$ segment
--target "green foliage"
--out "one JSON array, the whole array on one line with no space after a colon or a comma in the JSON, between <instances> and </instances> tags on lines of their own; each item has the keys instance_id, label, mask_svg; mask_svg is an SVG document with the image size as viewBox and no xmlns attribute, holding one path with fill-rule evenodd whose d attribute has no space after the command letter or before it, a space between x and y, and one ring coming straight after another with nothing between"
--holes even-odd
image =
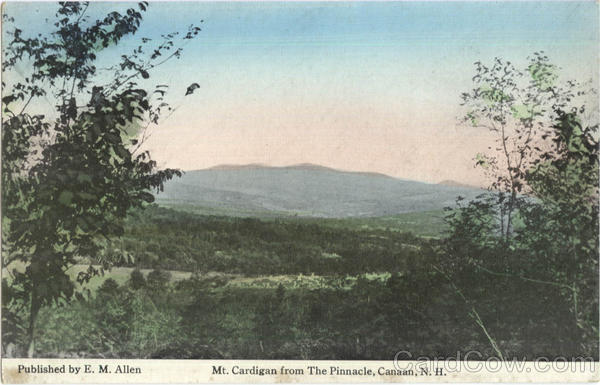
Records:
<instances>
[{"instance_id":1,"label":"green foliage","mask_svg":"<svg viewBox=\"0 0 600 385\"><path fill-rule=\"evenodd\" d=\"M542 266L536 266L537 275L546 280L558 283L564 288L564 294L571 302L571 311L576 330L581 331L578 340L587 341L598 338L598 220L599 216L598 197L598 125L586 126L582 124L577 111L567 113L559 111L552 138L555 145L554 151L545 154L538 164L528 172L527 178L540 200L540 204L531 204L521 211L525 226L518 236L519 243L525 248L533 252L537 260L543 259L546 263Z\"/></svg>"},{"instance_id":2,"label":"green foliage","mask_svg":"<svg viewBox=\"0 0 600 385\"><path fill-rule=\"evenodd\" d=\"M142 288L146 286L146 281L143 274L139 269L136 269L131 272L130 279L130 286L135 290Z\"/></svg>"},{"instance_id":3,"label":"green foliage","mask_svg":"<svg viewBox=\"0 0 600 385\"><path fill-rule=\"evenodd\" d=\"M149 289L157 291L164 290L166 287L170 279L170 273L160 270L154 270L148 274L147 279L147 285Z\"/></svg>"},{"instance_id":4,"label":"green foliage","mask_svg":"<svg viewBox=\"0 0 600 385\"><path fill-rule=\"evenodd\" d=\"M482 352L483 358L496 355L483 331L469 315L475 309L486 329L497 342L506 358L532 359L538 356L577 356L587 352L596 358L593 341L565 326L573 323L570 298L561 286L542 284L503 273L531 258L524 248L508 253L491 221L485 225L478 216L479 210L470 208L461 217L456 210L457 227L477 228L481 231L450 233L448 240L417 240L418 247L398 260L397 270L391 273L376 259L368 260L360 268L346 267L347 271L360 272L355 275L336 273L330 276L319 274L320 264L308 265L318 276L247 276L210 272L195 273L189 278L177 279L159 270L149 272L146 286L135 288L133 279L125 280L123 271L109 271L124 284L103 283L89 301L75 302L64 307L42 309L36 354L57 357L88 357L279 359L389 359L399 350L409 350L415 354L433 357L456 355L457 350ZM302 233L319 225L299 226L293 221L276 223L238 218L211 218L189 215L166 209L152 207L128 219L143 228L158 221L157 229L174 228L169 237L159 238L159 245L177 234L176 242L183 243L208 232L216 241L222 232L242 235L242 250L260 242L259 233L274 242L286 239L284 230L308 245L321 244L334 248L347 240L344 232L322 224L323 240L313 239L310 232L302 239ZM382 235L402 237L401 233L376 230L354 230L348 234L363 241ZM282 258L278 269L297 272L305 261ZM496 197L481 197L480 207L493 211L497 204ZM231 271L246 254L241 253L222 267L226 271ZM140 232L142 244L159 233ZM452 273L452 281L431 266L441 267ZM459 244L457 237L476 237L470 244ZM454 292L459 285L467 302ZM368 244L374 253L380 243L374 242ZM382 270L377 274L364 274L365 270ZM341 253L342 262L353 254ZM490 274L492 267L504 274ZM281 226L280 233L266 235ZM159 217L169 221L166 227ZM533 267L538 259L530 259Z\"/></svg>"},{"instance_id":5,"label":"green foliage","mask_svg":"<svg viewBox=\"0 0 600 385\"><path fill-rule=\"evenodd\" d=\"M102 284L99 288L98 291L99 295L103 296L112 297L117 295L118 294L119 286L117 282L113 279L111 278L107 278Z\"/></svg>"},{"instance_id":6,"label":"green foliage","mask_svg":"<svg viewBox=\"0 0 600 385\"><path fill-rule=\"evenodd\" d=\"M534 103L527 106L532 115L515 114L524 130L517 129L511 134L506 133L505 107L510 106L509 100L499 101L495 113L485 109L488 118L496 121L504 142L515 134L517 143L525 135L526 139L516 151L505 151L509 179L504 179L505 185L494 184L500 191L491 192L448 212L449 236L444 241L435 265L465 304L467 312L486 337L498 356L510 352L508 336L503 336L508 326L497 325L480 315L505 306L507 312L514 312L518 304L505 305L506 299L527 298L531 309L545 297L561 304L554 315L569 330L561 335L561 350L573 355L579 353L593 355L598 347L598 139L597 115L591 114L591 124L582 122L586 112L585 104L577 105L583 96L596 95L595 91L575 92L576 82L569 82L563 87L558 84L557 68L544 56L536 53L528 68L531 79L526 91ZM516 79L513 69L499 59L492 69L479 65L475 81L493 78L504 68L507 79ZM496 295L489 294L499 289L489 287L489 279L499 280L503 287L510 285L511 289ZM518 84L496 79L498 87L508 87L515 92L519 91ZM506 177L496 168L494 172L500 182ZM474 101L468 95L465 100ZM525 191L529 195L517 195Z\"/></svg>"},{"instance_id":7,"label":"green foliage","mask_svg":"<svg viewBox=\"0 0 600 385\"><path fill-rule=\"evenodd\" d=\"M431 211L420 211L403 213L391 216L377 217L320 218L300 217L282 215L278 216L264 212L255 212L250 216L266 221L273 221L296 222L300 224L316 224L327 227L357 230L386 230L413 234L419 237L440 238L447 229L443 210L433 210ZM190 204L166 203L163 199L156 203L162 207L169 208L189 214L196 214L204 216L213 216L246 217L246 214L236 210L211 208Z\"/></svg>"},{"instance_id":8,"label":"green foliage","mask_svg":"<svg viewBox=\"0 0 600 385\"><path fill-rule=\"evenodd\" d=\"M144 211L132 213L126 223L121 249L134 256L135 262L124 265L161 269L205 272L214 271L228 273L252 275L263 274L334 274L397 271L405 265L406 259L418 253L419 246L428 242L409 233L369 227L364 228L350 219L345 226L343 220L321 223L311 220L286 219L268 220L253 218L218 217L195 215L155 206L149 206Z\"/></svg>"},{"instance_id":9,"label":"green foliage","mask_svg":"<svg viewBox=\"0 0 600 385\"><path fill-rule=\"evenodd\" d=\"M3 308L3 314L18 314L23 311L17 307L28 306L29 339L33 342L33 331L37 314L42 307L61 304L73 298L75 286L66 271L81 256L93 256L101 265L100 270L91 266L77 277L77 281L85 283L115 262L129 257L114 246L113 240L124 234L123 221L129 209L153 201L152 190L162 190L164 181L181 174L178 170L158 170L148 152L135 153L141 143L129 137L131 126L145 127L157 123L162 111L168 107L162 97L155 98L138 84L140 79L149 79L151 70L171 58L180 56L181 49L170 50L176 43L175 34L167 35L147 61L143 44L130 53L121 56L121 61L103 72L94 65L103 49L137 33L148 3L144 2L97 18L91 17L93 4L76 2L59 3L52 31L46 35L29 36L19 28L9 26L13 19L3 13L3 18L9 39L4 46L2 72L11 82L8 87L3 81L2 108L2 210L3 268L18 260L26 265L25 271L16 273L10 282L12 299L3 303L16 305ZM42 99L52 100L56 117L47 116L35 111ZM192 25L183 40L191 38L200 30ZM23 82L11 77L24 68Z\"/></svg>"},{"instance_id":10,"label":"green foliage","mask_svg":"<svg viewBox=\"0 0 600 385\"><path fill-rule=\"evenodd\" d=\"M134 290L127 286L120 286L109 277L99 289L95 298L84 301L78 301L59 309L50 307L43 309L40 315L40 325L38 335L37 354L41 356L81 357L85 355L108 358L125 357L148 358L151 354L168 346L179 336L179 317L166 309L159 310L148 292L143 289Z\"/></svg>"},{"instance_id":11,"label":"green foliage","mask_svg":"<svg viewBox=\"0 0 600 385\"><path fill-rule=\"evenodd\" d=\"M283 285L268 289L242 288L226 285L226 279L196 275L174 285L168 284L161 297L153 298L146 289L132 290L126 285L117 287L117 295L102 291L89 301L73 303L60 309L45 308L40 315L38 354L56 357L211 358L246 359L390 359L398 350L408 350L415 354L432 357L456 355L457 349L463 352L474 350L482 352L484 358L495 355L486 338L477 328L466 327L465 314L470 308L460 299L456 297L445 279L428 266L433 254L425 252L423 263L416 263L406 273L393 275L383 280L358 279L351 288L336 288L334 282L322 288L291 288ZM532 283L517 284L507 277L487 276L468 289L469 298L478 304L487 303L478 313L497 339L508 357L533 359L541 354L549 357L580 354L581 348L574 342L572 330L565 330L569 306L557 289L551 289ZM546 309L550 302L554 310L550 315ZM490 298L490 293L503 293Z\"/></svg>"},{"instance_id":12,"label":"green foliage","mask_svg":"<svg viewBox=\"0 0 600 385\"><path fill-rule=\"evenodd\" d=\"M490 145L488 153L476 155L475 162L491 180L490 189L500 191L507 194L506 210L497 211L499 215L503 215L500 231L509 243L513 229L513 216L518 204L518 195L533 192L527 174L529 170L537 165L539 160L549 153L546 149L551 146L552 122L559 118L560 111L565 111L578 103L585 104L587 98L596 93L592 90L586 90L582 84L574 81L559 82L558 69L543 52L536 52L528 59L529 63L523 70L519 70L513 63L496 57L490 66L480 62L475 62L474 89L461 94L462 104L468 110L462 120L465 124L485 129L496 135L496 146Z\"/></svg>"}]
</instances>

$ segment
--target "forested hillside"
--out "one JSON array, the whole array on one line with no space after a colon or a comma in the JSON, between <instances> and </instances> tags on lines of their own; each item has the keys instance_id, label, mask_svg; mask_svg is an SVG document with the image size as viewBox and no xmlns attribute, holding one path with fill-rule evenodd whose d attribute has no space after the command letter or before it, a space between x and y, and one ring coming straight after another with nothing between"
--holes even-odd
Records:
<instances>
[{"instance_id":1,"label":"forested hillside","mask_svg":"<svg viewBox=\"0 0 600 385\"><path fill-rule=\"evenodd\" d=\"M390 223L392 229L362 228L359 221L347 220L346 227L342 227L343 220L321 223L290 218L270 219L203 216L153 206L132 214L128 219L124 236L119 247L133 257L130 266L199 272L212 271L247 274L337 274L373 272L401 271L408 261L416 258L421 244L426 242L410 232L394 231L394 222Z\"/></svg>"}]
</instances>

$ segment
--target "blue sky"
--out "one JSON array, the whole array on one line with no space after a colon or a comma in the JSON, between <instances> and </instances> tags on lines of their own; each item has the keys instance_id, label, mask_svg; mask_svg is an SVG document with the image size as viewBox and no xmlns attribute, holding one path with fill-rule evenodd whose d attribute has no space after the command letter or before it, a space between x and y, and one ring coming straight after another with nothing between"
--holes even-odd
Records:
<instances>
[{"instance_id":1,"label":"blue sky","mask_svg":"<svg viewBox=\"0 0 600 385\"><path fill-rule=\"evenodd\" d=\"M344 43L352 45L372 44L374 38L383 44L396 45L402 41L419 40L445 42L453 40L471 41L475 33L480 44L487 42L504 43L509 36L516 40L570 40L595 39L598 32L597 4L592 1L550 1L466 2L435 1L431 2L206 2L151 2L146 18L147 25L140 34L156 36L204 19L208 28L204 32L204 40L216 43L252 42L261 45L295 42ZM55 3L23 3L7 3L7 12L33 28L43 29L43 18L53 17ZM94 3L89 12L90 16L99 15L105 11L127 7L133 3Z\"/></svg>"},{"instance_id":2,"label":"blue sky","mask_svg":"<svg viewBox=\"0 0 600 385\"><path fill-rule=\"evenodd\" d=\"M474 60L490 61L497 55L522 65L534 51L544 50L561 68L564 78L593 79L597 85L598 61L598 5L595 1L579 2L447 2L434 2L318 2L280 3L276 2L152 3L139 33L119 46L103 52L102 63L110 63L123 52L137 45L141 36L157 38L163 33L180 30L204 20L200 37L185 47L183 59L164 65L151 79L154 83L170 83L174 104L181 106L172 117L157 128L148 144L161 165L189 169L198 169L224 163L263 163L277 165L310 162L344 169L382 172L401 177L429 181L451 179L480 184L482 178L471 166L476 149L487 147L490 139L486 133L462 129L455 124L460 113L459 95L470 86ZM44 32L43 19L52 17L54 4L7 4L5 10L28 30ZM122 8L128 4L103 3L91 5L90 17L109 9ZM182 99L186 85L197 81L202 89L191 98Z\"/></svg>"}]
</instances>

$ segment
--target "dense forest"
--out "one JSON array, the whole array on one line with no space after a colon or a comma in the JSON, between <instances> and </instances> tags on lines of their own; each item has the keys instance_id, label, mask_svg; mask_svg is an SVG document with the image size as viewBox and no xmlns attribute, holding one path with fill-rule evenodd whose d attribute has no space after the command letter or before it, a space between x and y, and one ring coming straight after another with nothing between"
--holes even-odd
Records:
<instances>
[{"instance_id":1,"label":"dense forest","mask_svg":"<svg viewBox=\"0 0 600 385\"><path fill-rule=\"evenodd\" d=\"M548 357L578 355L583 345L593 354L595 347L582 337L573 326L569 304L558 288L501 276L483 275L475 267L462 269L463 279L472 283L468 290L469 303L464 301L442 274L432 269L444 245L444 240L420 239L412 234L377 230L337 229L298 224L296 219L272 221L268 220L197 216L158 207L150 207L132 216L123 241L136 258L125 279L118 283L107 270L100 286L87 296L64 306L44 309L40 315L37 348L40 356L175 358L391 359L400 349L432 357L456 356L458 346L462 352L474 351L482 353L471 358L484 358L496 355L486 337L468 315L473 304L507 357L532 359L541 355ZM195 266L190 278L174 279L174 270L184 270L188 266ZM19 343L17 335L5 331L5 342ZM159 261L144 257L149 251L166 256ZM164 245L169 254L152 249L154 243ZM245 261L253 255L267 255L264 259ZM206 254L222 257L206 258ZM239 279L251 275L252 280Z\"/></svg>"},{"instance_id":2,"label":"dense forest","mask_svg":"<svg viewBox=\"0 0 600 385\"><path fill-rule=\"evenodd\" d=\"M296 218L269 220L194 215L152 205L129 216L122 246L133 257L124 279L113 276L113 271L106 271L96 288L70 304L46 308L40 314L37 348L40 356L174 358L391 359L400 349L432 357L452 356L458 350L479 352L471 358L484 358L497 355L484 332L470 316L474 308L487 329L494 337L506 358L532 359L536 357L576 356L584 350L596 357L597 344L576 328L569 298L561 287L483 272L477 266L465 264L452 281L434 267L448 263L446 251L452 238L424 239L409 233L387 230L357 228L352 220L346 228L299 223ZM18 330L6 328L4 342L20 345ZM465 284L465 297L456 294L456 284ZM173 277L180 270L193 272L182 279Z\"/></svg>"},{"instance_id":3,"label":"dense forest","mask_svg":"<svg viewBox=\"0 0 600 385\"><path fill-rule=\"evenodd\" d=\"M315 223L309 223L296 219L262 220L258 218L247 218L200 216L154 206L133 214L127 219L126 231L119 246L126 253L132 257L129 266L198 272L200 273L213 271L251 275L268 274L355 274L371 272L399 272L418 256L419 245L425 242L412 234L390 230L357 231L349 221L348 228L335 228Z\"/></svg>"}]
</instances>

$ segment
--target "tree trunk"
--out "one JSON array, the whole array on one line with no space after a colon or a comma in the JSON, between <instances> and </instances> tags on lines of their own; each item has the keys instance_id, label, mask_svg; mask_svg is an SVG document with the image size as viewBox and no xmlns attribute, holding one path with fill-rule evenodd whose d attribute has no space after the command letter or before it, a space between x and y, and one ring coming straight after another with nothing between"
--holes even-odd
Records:
<instances>
[{"instance_id":1,"label":"tree trunk","mask_svg":"<svg viewBox=\"0 0 600 385\"><path fill-rule=\"evenodd\" d=\"M501 203L500 208L500 218L501 224L500 222L501 228L501 239L505 239L505 215L506 213L503 205ZM499 202L502 203L502 201Z\"/></svg>"},{"instance_id":2,"label":"tree trunk","mask_svg":"<svg viewBox=\"0 0 600 385\"><path fill-rule=\"evenodd\" d=\"M39 312L40 306L36 293L35 286L32 288L31 299L30 310L28 330L28 338L29 344L27 354L28 358L33 358L35 347L34 331L35 323L37 316Z\"/></svg>"},{"instance_id":3,"label":"tree trunk","mask_svg":"<svg viewBox=\"0 0 600 385\"><path fill-rule=\"evenodd\" d=\"M505 240L507 245L509 244L511 231L512 221L512 213L514 209L514 205L516 200L516 192L514 189L512 190L508 206L507 218L506 233L506 238Z\"/></svg>"}]
</instances>

